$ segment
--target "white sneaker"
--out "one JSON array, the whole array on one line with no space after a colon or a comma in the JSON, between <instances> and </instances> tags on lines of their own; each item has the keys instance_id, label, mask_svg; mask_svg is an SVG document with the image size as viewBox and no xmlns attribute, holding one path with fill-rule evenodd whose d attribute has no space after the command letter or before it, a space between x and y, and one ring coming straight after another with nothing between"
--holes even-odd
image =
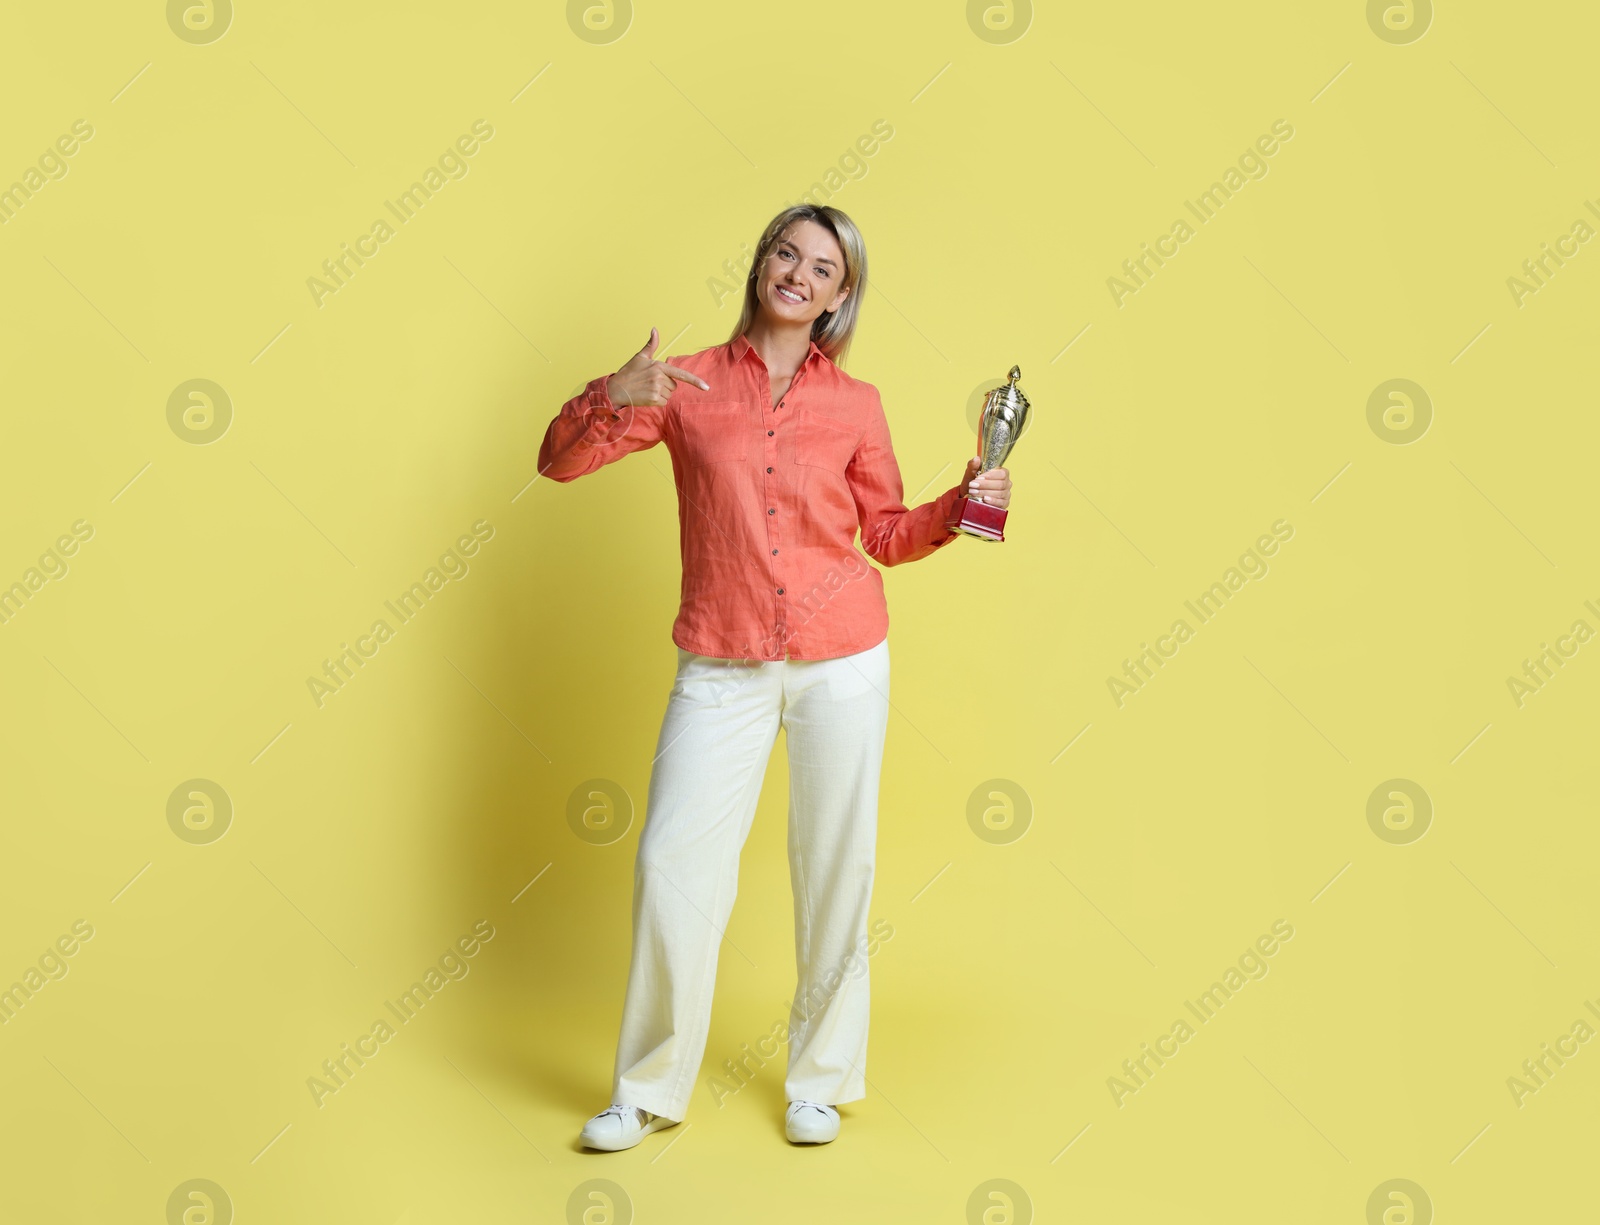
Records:
<instances>
[{"instance_id":1,"label":"white sneaker","mask_svg":"<svg viewBox=\"0 0 1600 1225\"><path fill-rule=\"evenodd\" d=\"M840 1126L840 1117L834 1106L798 1099L789 1103L786 1115L786 1137L792 1143L827 1143L837 1138Z\"/></svg>"},{"instance_id":2,"label":"white sneaker","mask_svg":"<svg viewBox=\"0 0 1600 1225\"><path fill-rule=\"evenodd\" d=\"M605 1110L591 1118L582 1129L580 1140L586 1147L607 1151L617 1151L634 1147L650 1132L677 1125L678 1120L670 1120L642 1109L619 1103L614 1103Z\"/></svg>"}]
</instances>

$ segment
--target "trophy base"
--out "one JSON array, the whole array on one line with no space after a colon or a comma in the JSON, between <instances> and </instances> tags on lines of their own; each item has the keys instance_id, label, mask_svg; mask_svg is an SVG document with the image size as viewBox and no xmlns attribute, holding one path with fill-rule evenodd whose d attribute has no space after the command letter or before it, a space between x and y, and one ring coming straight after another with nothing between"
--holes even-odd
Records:
<instances>
[{"instance_id":1,"label":"trophy base","mask_svg":"<svg viewBox=\"0 0 1600 1225\"><path fill-rule=\"evenodd\" d=\"M966 498L957 499L945 524L946 528L966 534L982 540L1004 542L1003 528L1007 517L1007 510Z\"/></svg>"}]
</instances>

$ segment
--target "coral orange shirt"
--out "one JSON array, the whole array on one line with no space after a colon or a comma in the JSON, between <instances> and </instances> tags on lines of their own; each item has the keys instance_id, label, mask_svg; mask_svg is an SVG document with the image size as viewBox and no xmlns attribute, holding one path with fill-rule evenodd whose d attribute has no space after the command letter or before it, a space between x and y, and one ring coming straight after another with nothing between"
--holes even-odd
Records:
<instances>
[{"instance_id":1,"label":"coral orange shirt","mask_svg":"<svg viewBox=\"0 0 1600 1225\"><path fill-rule=\"evenodd\" d=\"M908 510L878 389L841 371L814 342L782 399L773 405L768 368L743 335L689 356L659 359L700 376L711 390L678 381L666 406L615 406L606 392L607 374L563 405L547 429L538 457L539 473L566 483L625 456L665 441L676 475L682 561L681 602L671 639L688 652L720 658L769 660L834 658L875 647L887 637L888 615L881 575L861 554L886 566L922 559L961 535L944 524L960 494L959 482L933 500Z\"/></svg>"}]
</instances>

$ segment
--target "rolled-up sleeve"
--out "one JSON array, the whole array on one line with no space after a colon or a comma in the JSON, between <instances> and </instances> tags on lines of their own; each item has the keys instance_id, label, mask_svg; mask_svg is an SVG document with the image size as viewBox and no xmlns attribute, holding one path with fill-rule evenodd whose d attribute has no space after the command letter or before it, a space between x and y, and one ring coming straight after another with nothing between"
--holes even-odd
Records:
<instances>
[{"instance_id":1,"label":"rolled-up sleeve","mask_svg":"<svg viewBox=\"0 0 1600 1225\"><path fill-rule=\"evenodd\" d=\"M923 558L957 539L960 533L944 525L961 493L959 482L934 500L908 509L903 500L903 485L881 399L875 388L872 393L867 427L845 472L858 510L862 549L881 565L890 566Z\"/></svg>"},{"instance_id":2,"label":"rolled-up sleeve","mask_svg":"<svg viewBox=\"0 0 1600 1225\"><path fill-rule=\"evenodd\" d=\"M538 455L538 473L559 482L569 482L637 450L647 449L661 442L666 406L618 406L612 402L605 387L610 374L589 381L584 390L563 405L546 430Z\"/></svg>"}]
</instances>

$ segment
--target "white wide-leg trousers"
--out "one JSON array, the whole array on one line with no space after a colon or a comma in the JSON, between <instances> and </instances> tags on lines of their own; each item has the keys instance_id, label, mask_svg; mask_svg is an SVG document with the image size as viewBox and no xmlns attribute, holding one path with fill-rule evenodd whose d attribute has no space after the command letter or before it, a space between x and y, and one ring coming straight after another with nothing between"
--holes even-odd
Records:
<instances>
[{"instance_id":1,"label":"white wide-leg trousers","mask_svg":"<svg viewBox=\"0 0 1600 1225\"><path fill-rule=\"evenodd\" d=\"M790 1012L786 1097L836 1104L864 1098L869 992L865 947L874 870L880 773L889 706L888 639L862 652L829 660L726 660L677 649L679 664L660 732L634 870L632 953L616 1059L612 1101L634 1105L672 1120L684 1119L706 1046L719 950L735 899L739 856L751 828L769 757L781 725L786 731L790 772L788 849L793 897L798 987Z\"/></svg>"}]
</instances>

